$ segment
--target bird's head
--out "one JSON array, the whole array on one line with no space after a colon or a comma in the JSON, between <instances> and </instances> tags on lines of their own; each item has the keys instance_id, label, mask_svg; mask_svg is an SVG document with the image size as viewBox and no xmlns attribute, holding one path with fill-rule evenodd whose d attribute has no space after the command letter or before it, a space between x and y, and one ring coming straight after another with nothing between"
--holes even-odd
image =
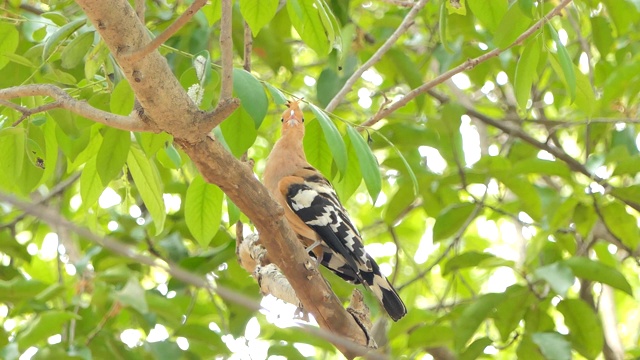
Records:
<instances>
[{"instance_id":1,"label":"bird's head","mask_svg":"<svg viewBox=\"0 0 640 360\"><path fill-rule=\"evenodd\" d=\"M283 112L282 117L282 133L284 134L289 131L299 131L304 132L304 117L302 112L299 107L299 100L293 100L286 103L288 109Z\"/></svg>"}]
</instances>

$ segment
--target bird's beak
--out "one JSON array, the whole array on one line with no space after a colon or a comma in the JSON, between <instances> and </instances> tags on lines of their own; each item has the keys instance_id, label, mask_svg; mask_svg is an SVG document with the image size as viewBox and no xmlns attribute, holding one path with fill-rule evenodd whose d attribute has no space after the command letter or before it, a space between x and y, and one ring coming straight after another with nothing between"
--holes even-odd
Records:
<instances>
[{"instance_id":1,"label":"bird's beak","mask_svg":"<svg viewBox=\"0 0 640 360\"><path fill-rule=\"evenodd\" d=\"M291 127L297 126L302 123L301 122L295 118L289 118L291 119L287 120L287 124L290 128Z\"/></svg>"}]
</instances>

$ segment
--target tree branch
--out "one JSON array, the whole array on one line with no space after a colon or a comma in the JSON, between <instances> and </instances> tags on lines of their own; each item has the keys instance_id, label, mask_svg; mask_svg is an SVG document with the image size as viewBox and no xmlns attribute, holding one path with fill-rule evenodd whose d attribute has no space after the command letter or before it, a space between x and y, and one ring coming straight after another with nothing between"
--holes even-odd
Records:
<instances>
[{"instance_id":1,"label":"tree branch","mask_svg":"<svg viewBox=\"0 0 640 360\"><path fill-rule=\"evenodd\" d=\"M55 100L53 103L47 104L31 109L5 101L0 104L11 108L22 113L22 117L14 126L23 119L34 114L57 108L65 109L82 116L102 124L122 130L135 131L159 132L152 124L144 122L140 117L136 116L135 112L128 116L123 116L110 113L93 107L86 102L72 97L59 87L49 84L31 84L12 87L4 89L0 89L0 100L7 100L21 97L34 96L48 96Z\"/></svg>"},{"instance_id":2,"label":"tree branch","mask_svg":"<svg viewBox=\"0 0 640 360\"><path fill-rule=\"evenodd\" d=\"M157 49L180 29L196 14L198 10L206 4L207 0L194 0L194 1L185 12L180 15L176 20L157 37L142 48L136 50L124 56L128 58L129 61L137 61ZM143 23L144 9L144 1L138 1L136 4L136 13ZM139 5L142 9L142 18L141 15Z\"/></svg>"},{"instance_id":3,"label":"tree branch","mask_svg":"<svg viewBox=\"0 0 640 360\"><path fill-rule=\"evenodd\" d=\"M232 97L233 83L233 50L232 27L232 0L221 0L222 13L220 23L220 34L221 62L222 70L219 106L221 102L226 100Z\"/></svg>"},{"instance_id":4,"label":"tree branch","mask_svg":"<svg viewBox=\"0 0 640 360\"><path fill-rule=\"evenodd\" d=\"M353 73L340 90L329 103L324 110L331 113L336 108L353 86L366 70L381 60L382 56L397 42L401 35L405 33L414 22L414 20L420 11L426 4L430 0L420 0L413 5L398 28L394 32L376 52L373 56Z\"/></svg>"},{"instance_id":5,"label":"tree branch","mask_svg":"<svg viewBox=\"0 0 640 360\"><path fill-rule=\"evenodd\" d=\"M341 341L333 341L337 348L349 358L366 353L367 337L353 317L349 315L323 278L318 272L306 251L284 219L282 207L273 199L251 171L223 148L221 144L199 130L204 128L203 122L212 122L211 116L199 110L173 75L165 58L155 51L137 61L132 61L123 55L131 49L143 48L150 40L146 29L137 18L135 12L126 0L99 1L87 0L76 0L96 28L118 62L145 111L160 129L173 135L175 143L182 147L207 181L219 186L239 208L245 214L252 220L261 236L261 241L270 254L280 254L272 260L285 274L305 308L313 315L321 327L348 341L363 345L355 349L346 345ZM227 98L226 105L231 101L232 80L231 15L231 0L224 0L223 5L221 38L224 52L223 59L223 80L221 99Z\"/></svg>"},{"instance_id":6,"label":"tree branch","mask_svg":"<svg viewBox=\"0 0 640 360\"><path fill-rule=\"evenodd\" d=\"M243 60L244 62L243 67L247 72L251 72L251 65L252 63L251 58L253 42L252 32L246 21L244 21L244 49Z\"/></svg>"},{"instance_id":7,"label":"tree branch","mask_svg":"<svg viewBox=\"0 0 640 360\"><path fill-rule=\"evenodd\" d=\"M442 74L420 86L412 90L401 99L376 114L364 122L361 126L371 126L405 105L419 95L424 93L447 80L457 74L475 67L481 63L499 55L509 49L520 44L534 33L552 18L559 14L561 10L567 6L573 0L562 0L559 4L546 15L539 20L532 26L520 35L513 43L502 49L497 48L476 58L470 59L450 70Z\"/></svg>"}]
</instances>

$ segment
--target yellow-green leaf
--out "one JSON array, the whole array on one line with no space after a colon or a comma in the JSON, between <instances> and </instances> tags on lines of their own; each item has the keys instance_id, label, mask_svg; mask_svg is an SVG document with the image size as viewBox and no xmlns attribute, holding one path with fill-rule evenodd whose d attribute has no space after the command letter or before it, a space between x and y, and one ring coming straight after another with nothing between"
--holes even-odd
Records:
<instances>
[{"instance_id":1,"label":"yellow-green leaf","mask_svg":"<svg viewBox=\"0 0 640 360\"><path fill-rule=\"evenodd\" d=\"M163 197L162 183L155 164L151 160L147 158L142 150L136 146L131 146L127 160L127 165L142 199L150 214L155 224L155 234L157 235L161 233L163 229L166 216L166 212Z\"/></svg>"},{"instance_id":2,"label":"yellow-green leaf","mask_svg":"<svg viewBox=\"0 0 640 360\"><path fill-rule=\"evenodd\" d=\"M249 26L254 36L257 36L258 32L275 16L279 1L277 0L240 0L240 10L243 17Z\"/></svg>"},{"instance_id":3,"label":"yellow-green leaf","mask_svg":"<svg viewBox=\"0 0 640 360\"><path fill-rule=\"evenodd\" d=\"M218 187L205 181L202 177L198 175L193 180L187 190L185 201L185 220L190 232L202 247L207 247L220 227L222 212L223 193Z\"/></svg>"}]
</instances>

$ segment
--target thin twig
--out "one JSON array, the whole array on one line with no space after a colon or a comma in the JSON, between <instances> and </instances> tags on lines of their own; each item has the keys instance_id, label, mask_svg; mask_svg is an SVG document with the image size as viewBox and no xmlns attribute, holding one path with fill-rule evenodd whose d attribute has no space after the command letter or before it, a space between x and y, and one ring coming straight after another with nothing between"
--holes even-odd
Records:
<instances>
[{"instance_id":1,"label":"thin twig","mask_svg":"<svg viewBox=\"0 0 640 360\"><path fill-rule=\"evenodd\" d=\"M81 172L76 172L64 180L55 185L46 196L41 196L39 192L35 192L31 194L32 201L36 204L43 204L47 202L54 197L60 194L68 187L74 184L81 176ZM0 229L8 227L12 227L20 221L27 216L27 213L22 213L14 219L9 222L10 223L0 224Z\"/></svg>"},{"instance_id":2,"label":"thin twig","mask_svg":"<svg viewBox=\"0 0 640 360\"><path fill-rule=\"evenodd\" d=\"M232 28L232 0L221 0L220 39L221 60L222 72L220 96L218 105L232 97L233 85L233 51Z\"/></svg>"},{"instance_id":3,"label":"thin twig","mask_svg":"<svg viewBox=\"0 0 640 360\"><path fill-rule=\"evenodd\" d=\"M411 9L407 14L401 24L379 49L375 52L373 56L353 73L340 90L325 108L325 112L332 112L336 108L353 86L366 70L381 60L382 56L395 45L401 35L405 33L414 22L414 20L420 11L426 4L430 0L419 0Z\"/></svg>"},{"instance_id":4,"label":"thin twig","mask_svg":"<svg viewBox=\"0 0 640 360\"><path fill-rule=\"evenodd\" d=\"M130 116L117 115L112 113L95 108L84 101L78 100L72 97L59 87L49 84L30 84L0 89L0 100L7 100L15 98L31 96L47 96L53 98L57 104L56 108L65 109L87 118L108 126L123 130L132 131L156 131L155 127L150 124L144 122L134 113ZM50 107L46 104L34 109L28 111L33 115L35 110L43 111L50 110L55 107Z\"/></svg>"},{"instance_id":5,"label":"thin twig","mask_svg":"<svg viewBox=\"0 0 640 360\"><path fill-rule=\"evenodd\" d=\"M414 7L417 3L415 2L410 0L404 1L406 0L382 0L383 2L394 5L402 7L407 7L405 8Z\"/></svg>"},{"instance_id":6,"label":"thin twig","mask_svg":"<svg viewBox=\"0 0 640 360\"><path fill-rule=\"evenodd\" d=\"M246 21L244 21L244 52L243 56L244 60L243 67L247 72L251 72L252 63L251 59L252 51L253 39L251 30Z\"/></svg>"},{"instance_id":7,"label":"thin twig","mask_svg":"<svg viewBox=\"0 0 640 360\"><path fill-rule=\"evenodd\" d=\"M207 0L195 0L184 13L183 13L163 32L142 48L128 54L124 55L128 61L134 62L139 60L158 48L179 30L196 14L198 10L206 4Z\"/></svg>"},{"instance_id":8,"label":"thin twig","mask_svg":"<svg viewBox=\"0 0 640 360\"><path fill-rule=\"evenodd\" d=\"M513 43L504 48L497 48L476 58L470 59L450 70L440 75L407 93L404 97L365 121L361 126L371 126L405 105L416 97L449 79L455 75L464 71L471 69L484 62L499 55L509 49L520 44L536 32L540 28L552 18L559 14L561 10L567 6L573 0L564 0L547 14L543 17L527 30L520 35Z\"/></svg>"}]
</instances>

